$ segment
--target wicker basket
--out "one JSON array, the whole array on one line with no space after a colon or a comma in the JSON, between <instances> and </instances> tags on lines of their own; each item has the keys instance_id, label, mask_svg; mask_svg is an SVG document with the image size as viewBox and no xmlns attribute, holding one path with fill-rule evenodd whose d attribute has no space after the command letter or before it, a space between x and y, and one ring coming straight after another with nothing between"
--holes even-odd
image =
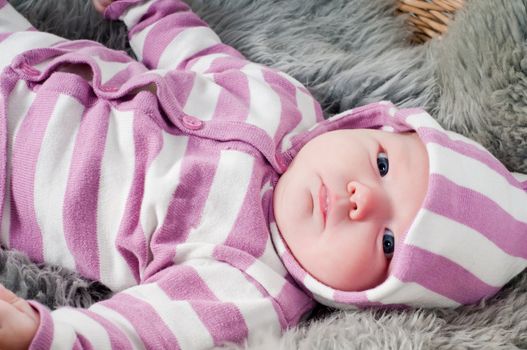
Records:
<instances>
[{"instance_id":1,"label":"wicker basket","mask_svg":"<svg viewBox=\"0 0 527 350\"><path fill-rule=\"evenodd\" d=\"M398 13L409 14L408 20L414 32L413 41L416 43L422 43L431 38L439 37L446 32L449 23L456 11L463 6L464 0L398 0Z\"/></svg>"}]
</instances>

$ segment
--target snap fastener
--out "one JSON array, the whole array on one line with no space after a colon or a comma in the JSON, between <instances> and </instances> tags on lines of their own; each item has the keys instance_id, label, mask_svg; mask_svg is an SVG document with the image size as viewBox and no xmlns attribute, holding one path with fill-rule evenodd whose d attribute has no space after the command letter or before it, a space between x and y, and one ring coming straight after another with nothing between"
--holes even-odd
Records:
<instances>
[{"instance_id":1,"label":"snap fastener","mask_svg":"<svg viewBox=\"0 0 527 350\"><path fill-rule=\"evenodd\" d=\"M183 121L184 126L191 130L198 130L202 128L203 126L203 122L200 120L194 117L186 115L185 114L182 118L182 123Z\"/></svg>"}]
</instances>

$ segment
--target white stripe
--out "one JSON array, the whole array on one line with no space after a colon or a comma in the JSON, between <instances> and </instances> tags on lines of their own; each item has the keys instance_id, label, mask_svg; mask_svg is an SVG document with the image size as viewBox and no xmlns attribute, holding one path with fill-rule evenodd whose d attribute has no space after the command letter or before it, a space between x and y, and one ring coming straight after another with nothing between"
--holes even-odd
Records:
<instances>
[{"instance_id":1,"label":"white stripe","mask_svg":"<svg viewBox=\"0 0 527 350\"><path fill-rule=\"evenodd\" d=\"M280 123L281 117L281 103L279 95L268 85L264 78L262 68L261 66L254 64L247 64L241 71L247 76L250 96L250 100L249 115L246 121L248 123L256 126L266 131L268 135L273 139Z\"/></svg>"},{"instance_id":2,"label":"white stripe","mask_svg":"<svg viewBox=\"0 0 527 350\"><path fill-rule=\"evenodd\" d=\"M62 324L56 322L54 323L52 341L50 348L52 350L56 350L73 349L77 339L77 335L74 328L68 323Z\"/></svg>"},{"instance_id":3,"label":"white stripe","mask_svg":"<svg viewBox=\"0 0 527 350\"><path fill-rule=\"evenodd\" d=\"M31 49L48 47L65 40L57 36L47 33L32 31L29 32L18 32L13 34L4 40L0 42L0 72L5 66L9 65L16 56L26 51Z\"/></svg>"},{"instance_id":4,"label":"white stripe","mask_svg":"<svg viewBox=\"0 0 527 350\"><path fill-rule=\"evenodd\" d=\"M287 252L286 248L284 243L281 238L278 228L275 222L270 222L269 226L271 234L272 239L277 252L279 256L281 256Z\"/></svg>"},{"instance_id":5,"label":"white stripe","mask_svg":"<svg viewBox=\"0 0 527 350\"><path fill-rule=\"evenodd\" d=\"M302 282L302 286L303 285L309 290L315 292L316 295L330 301L334 300L334 294L335 290L332 288L322 283L315 279L310 275L306 273Z\"/></svg>"},{"instance_id":6,"label":"white stripe","mask_svg":"<svg viewBox=\"0 0 527 350\"><path fill-rule=\"evenodd\" d=\"M59 95L53 112L48 123L42 142L36 166L34 189L34 202L36 219L42 232L44 260L72 269L75 269L75 262L66 242L63 224L63 206L76 138L84 110L84 106L75 99L66 95Z\"/></svg>"},{"instance_id":7,"label":"white stripe","mask_svg":"<svg viewBox=\"0 0 527 350\"><path fill-rule=\"evenodd\" d=\"M104 318L117 327L125 334L132 345L134 350L147 350L133 325L124 317L119 313L115 311L110 308L106 307L101 303L96 303L90 307L90 311Z\"/></svg>"},{"instance_id":8,"label":"white stripe","mask_svg":"<svg viewBox=\"0 0 527 350\"><path fill-rule=\"evenodd\" d=\"M34 101L36 94L29 90L25 81L20 80L15 86L7 100L7 135L6 164L7 162L6 177L5 194L1 230L1 243L7 248L9 248L9 242L11 205L11 175L12 149L20 126Z\"/></svg>"},{"instance_id":9,"label":"white stripe","mask_svg":"<svg viewBox=\"0 0 527 350\"><path fill-rule=\"evenodd\" d=\"M296 135L306 130L312 126L316 123L316 113L314 100L312 96L296 88L296 99L297 107L301 114L301 119L300 121L291 132L284 136L282 143L282 152L284 152L292 146L291 139Z\"/></svg>"},{"instance_id":10,"label":"white stripe","mask_svg":"<svg viewBox=\"0 0 527 350\"><path fill-rule=\"evenodd\" d=\"M89 341L93 349L111 349L111 342L108 334L104 327L95 320L81 312L82 311L72 308L63 308L55 311L51 314L55 323L54 327L54 336L53 342L55 343L55 339L63 336L63 333L67 333L68 339L70 331L73 327L74 332L81 335ZM67 349L64 347L60 348L57 344L52 344L52 349L55 345L57 349Z\"/></svg>"},{"instance_id":11,"label":"white stripe","mask_svg":"<svg viewBox=\"0 0 527 350\"><path fill-rule=\"evenodd\" d=\"M271 296L276 297L280 294L286 282L283 275L277 272L276 270L259 260L257 260L247 268L245 272L250 276L260 283L267 291Z\"/></svg>"},{"instance_id":12,"label":"white stripe","mask_svg":"<svg viewBox=\"0 0 527 350\"><path fill-rule=\"evenodd\" d=\"M142 61L144 57L143 51L144 49L146 38L151 30L154 28L155 24L155 23L145 28L139 32L135 32L131 38L130 38L129 42L132 49L136 55L138 61Z\"/></svg>"},{"instance_id":13,"label":"white stripe","mask_svg":"<svg viewBox=\"0 0 527 350\"><path fill-rule=\"evenodd\" d=\"M258 289L246 277L241 271L227 264L216 261L208 260L193 260L184 264L193 267L198 273L201 278L220 301L228 303L233 303L238 309L242 315L248 330L249 336L253 335L264 328L269 327L276 332L280 331L279 327L280 322L272 304L271 300L264 298Z\"/></svg>"},{"instance_id":14,"label":"white stripe","mask_svg":"<svg viewBox=\"0 0 527 350\"><path fill-rule=\"evenodd\" d=\"M406 122L416 129L422 127L431 128L444 134L454 141L461 141L465 143L469 144L481 150L486 150L483 146L476 142L460 134L447 130L443 129L437 121L427 113L425 111L410 115L406 117Z\"/></svg>"},{"instance_id":15,"label":"white stripe","mask_svg":"<svg viewBox=\"0 0 527 350\"><path fill-rule=\"evenodd\" d=\"M200 57L195 62L191 67L190 70L199 73L203 74L206 73L216 59L222 58L229 57L229 55L222 53L215 53L217 54L212 54Z\"/></svg>"},{"instance_id":16,"label":"white stripe","mask_svg":"<svg viewBox=\"0 0 527 350\"><path fill-rule=\"evenodd\" d=\"M99 68L101 75L100 80L101 78L100 84L104 84L120 72L126 69L131 63L126 63L106 61L102 60L96 56L92 56Z\"/></svg>"},{"instance_id":17,"label":"white stripe","mask_svg":"<svg viewBox=\"0 0 527 350\"><path fill-rule=\"evenodd\" d=\"M437 130L444 133L444 129L438 124L436 120L432 118L429 114L423 111L418 113L407 116L405 120L410 125L415 129L423 127L430 128Z\"/></svg>"},{"instance_id":18,"label":"white stripe","mask_svg":"<svg viewBox=\"0 0 527 350\"><path fill-rule=\"evenodd\" d=\"M273 270L273 273L277 273L284 278L288 273L278 255L271 239L268 239L263 253L258 259L265 265L269 267Z\"/></svg>"},{"instance_id":19,"label":"white stripe","mask_svg":"<svg viewBox=\"0 0 527 350\"><path fill-rule=\"evenodd\" d=\"M470 145L478 149L484 151L488 151L482 145L475 141L462 135L452 131L443 129L437 121L425 111L410 115L406 117L406 122L411 125L414 129L425 128L431 128L447 136L450 140L455 141L460 141Z\"/></svg>"},{"instance_id":20,"label":"white stripe","mask_svg":"<svg viewBox=\"0 0 527 350\"><path fill-rule=\"evenodd\" d=\"M426 234L416 234L407 236L405 243L413 245L442 256L461 266L489 285L500 287L522 271L527 265L527 261L521 258L510 256L477 231L455 221L422 209L412 224L427 228ZM467 254L467 248L473 251L478 254Z\"/></svg>"},{"instance_id":21,"label":"white stripe","mask_svg":"<svg viewBox=\"0 0 527 350\"><path fill-rule=\"evenodd\" d=\"M451 140L456 141L461 141L474 147L478 148L478 149L483 151L488 152L488 151L485 147L473 140L466 137L462 135L448 130L443 131Z\"/></svg>"},{"instance_id":22,"label":"white stripe","mask_svg":"<svg viewBox=\"0 0 527 350\"><path fill-rule=\"evenodd\" d=\"M157 156L152 162L147 171L145 178L145 185L140 217L142 227L148 241L150 236L158 226L162 225L165 219L169 204L174 191L180 182L181 160L186 151L188 142L188 137L171 135L162 131L163 145L161 150Z\"/></svg>"},{"instance_id":23,"label":"white stripe","mask_svg":"<svg viewBox=\"0 0 527 350\"><path fill-rule=\"evenodd\" d=\"M385 282L378 287L370 290L366 292L368 299L373 302L380 302L384 304L400 304L402 303L411 306L424 307L428 306L441 307L458 307L460 304L439 294L427 289L416 283L406 283L401 281L393 276L390 276Z\"/></svg>"},{"instance_id":24,"label":"white stripe","mask_svg":"<svg viewBox=\"0 0 527 350\"><path fill-rule=\"evenodd\" d=\"M216 246L213 244L203 244L202 242L194 243L183 242L176 245L175 248L175 252L173 262L177 265L189 260L196 259L213 259L214 250Z\"/></svg>"},{"instance_id":25,"label":"white stripe","mask_svg":"<svg viewBox=\"0 0 527 350\"><path fill-rule=\"evenodd\" d=\"M171 300L165 292L156 284L145 284L140 286L129 289L124 292L149 304L164 322L167 327L174 335L177 338L178 344L182 350L209 349L213 347L214 343L212 338L208 330L191 306L187 301L177 301Z\"/></svg>"},{"instance_id":26,"label":"white stripe","mask_svg":"<svg viewBox=\"0 0 527 350\"><path fill-rule=\"evenodd\" d=\"M29 30L32 26L29 22L8 3L0 9L0 33L13 32Z\"/></svg>"},{"instance_id":27,"label":"white stripe","mask_svg":"<svg viewBox=\"0 0 527 350\"><path fill-rule=\"evenodd\" d=\"M222 88L213 81L213 76L197 74L194 77L193 85L184 107L183 110L186 114L193 116L202 120L210 120L213 118L216 107Z\"/></svg>"},{"instance_id":28,"label":"white stripe","mask_svg":"<svg viewBox=\"0 0 527 350\"><path fill-rule=\"evenodd\" d=\"M199 26L186 29L179 33L166 47L160 57L157 68L173 69L180 65L184 61L203 50L221 43L220 38L208 27Z\"/></svg>"},{"instance_id":29,"label":"white stripe","mask_svg":"<svg viewBox=\"0 0 527 350\"><path fill-rule=\"evenodd\" d=\"M147 1L142 4L134 5L136 6L131 6L121 15L119 19L121 19L126 25L128 29L130 29L137 24L138 24L142 17L147 12L150 7L155 1L154 0L150 1Z\"/></svg>"},{"instance_id":30,"label":"white stripe","mask_svg":"<svg viewBox=\"0 0 527 350\"><path fill-rule=\"evenodd\" d=\"M247 192L250 181L254 163L254 159L249 155L243 152L235 151L221 151L220 157L216 171L201 217L201 221L198 226L190 231L187 242L201 241L211 243L223 243L229 235L238 216ZM229 205L222 205L227 197Z\"/></svg>"},{"instance_id":31,"label":"white stripe","mask_svg":"<svg viewBox=\"0 0 527 350\"><path fill-rule=\"evenodd\" d=\"M122 219L129 220L124 216L125 208L134 174L135 155L134 132L133 128L134 116L133 112L112 109L109 116L109 121L103 158L101 164L97 207L97 236L99 253L100 273L100 280L113 290L121 290L135 284L135 279L126 262L117 249L117 236Z\"/></svg>"},{"instance_id":32,"label":"white stripe","mask_svg":"<svg viewBox=\"0 0 527 350\"><path fill-rule=\"evenodd\" d=\"M275 248L273 244L272 233L271 233L266 241L266 245L264 250L262 254L258 259L265 265L273 270L273 273L277 273L284 278L288 273L279 257ZM263 200L264 195L269 191L272 199L273 188L270 181L267 181L262 187L260 191L260 196ZM277 231L277 227L275 223L272 223L273 229ZM250 272L247 273L251 274Z\"/></svg>"},{"instance_id":33,"label":"white stripe","mask_svg":"<svg viewBox=\"0 0 527 350\"><path fill-rule=\"evenodd\" d=\"M470 157L465 156L439 144L428 143L426 146L429 154L433 154L429 165L430 173L434 173L443 175L458 185L465 187L480 193L490 198L517 220L527 224L527 212L524 206L518 205L518 203L524 203L526 199L526 193L521 189L512 187L505 178L484 164Z\"/></svg>"}]
</instances>

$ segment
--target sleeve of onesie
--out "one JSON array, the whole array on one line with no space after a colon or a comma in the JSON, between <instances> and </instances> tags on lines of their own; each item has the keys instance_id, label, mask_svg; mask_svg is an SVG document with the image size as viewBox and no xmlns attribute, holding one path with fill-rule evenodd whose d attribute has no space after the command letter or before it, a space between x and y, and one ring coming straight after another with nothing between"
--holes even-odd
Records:
<instances>
[{"instance_id":1,"label":"sleeve of onesie","mask_svg":"<svg viewBox=\"0 0 527 350\"><path fill-rule=\"evenodd\" d=\"M285 319L276 303L260 286L241 271L227 264L207 259L193 259L163 270L141 284L118 293L108 300L97 303L88 309L68 308L64 307L51 312L42 305L32 301L32 305L40 312L41 323L29 349L189 349L193 350L213 348L229 342L241 342L254 336L260 331L272 331L279 332L282 326L291 321Z\"/></svg>"},{"instance_id":2,"label":"sleeve of onesie","mask_svg":"<svg viewBox=\"0 0 527 350\"><path fill-rule=\"evenodd\" d=\"M13 61L16 56L28 50L34 49L51 47L58 43L66 41L64 38L48 33L38 31L19 13L5 0L0 0L0 72Z\"/></svg>"},{"instance_id":3,"label":"sleeve of onesie","mask_svg":"<svg viewBox=\"0 0 527 350\"><path fill-rule=\"evenodd\" d=\"M319 104L302 84L285 73L249 61L235 49L221 42L217 34L184 3L178 0L117 0L108 7L105 13L106 18L122 20L128 26L130 43L139 60L154 72L163 76L175 71L188 73L191 84L178 84L177 89L179 97L183 101L185 113L206 120L225 117L246 121L265 130L274 141L283 140L277 148L286 149L291 145L291 137L323 120L323 114Z\"/></svg>"},{"instance_id":4,"label":"sleeve of onesie","mask_svg":"<svg viewBox=\"0 0 527 350\"><path fill-rule=\"evenodd\" d=\"M122 20L128 28L130 45L140 61L151 70L189 70L191 66L200 61L199 65L204 66L203 57L209 63L217 57L234 57L243 60L243 56L234 49L222 43L220 39L184 2L177 0L149 0L145 1L129 0L116 0L108 7L105 13L106 18Z\"/></svg>"}]
</instances>

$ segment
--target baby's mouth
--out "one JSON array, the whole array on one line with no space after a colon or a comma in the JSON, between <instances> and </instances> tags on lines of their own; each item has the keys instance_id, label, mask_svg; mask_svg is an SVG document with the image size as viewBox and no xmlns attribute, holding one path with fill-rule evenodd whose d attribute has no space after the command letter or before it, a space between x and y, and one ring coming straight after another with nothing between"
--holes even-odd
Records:
<instances>
[{"instance_id":1,"label":"baby's mouth","mask_svg":"<svg viewBox=\"0 0 527 350\"><path fill-rule=\"evenodd\" d=\"M324 225L325 226L326 225L328 208L329 206L329 198L326 186L322 183L319 190L318 197L319 201L319 205Z\"/></svg>"}]
</instances>

